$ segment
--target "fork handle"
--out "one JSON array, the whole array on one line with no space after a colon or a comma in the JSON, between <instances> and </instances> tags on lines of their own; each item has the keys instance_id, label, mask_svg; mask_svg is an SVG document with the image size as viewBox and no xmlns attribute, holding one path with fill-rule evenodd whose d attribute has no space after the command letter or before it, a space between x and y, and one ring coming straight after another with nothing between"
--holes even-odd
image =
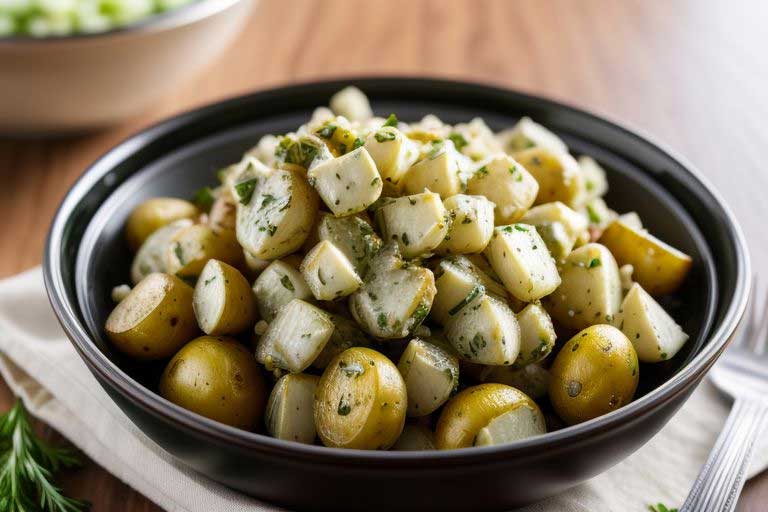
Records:
<instances>
[{"instance_id":1,"label":"fork handle","mask_svg":"<svg viewBox=\"0 0 768 512\"><path fill-rule=\"evenodd\" d=\"M738 398L734 403L733 407L710 455L685 502L679 512L728 512L734 510L745 479L745 475L757 436L768 423L768 404L761 401Z\"/></svg>"}]
</instances>

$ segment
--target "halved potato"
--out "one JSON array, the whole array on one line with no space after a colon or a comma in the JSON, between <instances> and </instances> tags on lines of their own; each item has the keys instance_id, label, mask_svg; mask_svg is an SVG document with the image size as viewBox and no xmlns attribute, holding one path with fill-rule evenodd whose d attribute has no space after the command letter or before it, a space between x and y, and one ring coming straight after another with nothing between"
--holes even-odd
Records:
<instances>
[{"instance_id":1,"label":"halved potato","mask_svg":"<svg viewBox=\"0 0 768 512\"><path fill-rule=\"evenodd\" d=\"M328 341L334 329L334 325L328 313L300 299L294 299L279 311L277 315L257 344L256 353L256 359L270 370L276 368L287 370L293 373L300 373L310 366L314 360L321 352Z\"/></svg>"},{"instance_id":2,"label":"halved potato","mask_svg":"<svg viewBox=\"0 0 768 512\"><path fill-rule=\"evenodd\" d=\"M495 204L495 224L507 224L519 220L533 204L539 190L539 185L523 164L504 154L500 154L483 161L467 182L467 194L483 196Z\"/></svg>"},{"instance_id":3,"label":"halved potato","mask_svg":"<svg viewBox=\"0 0 768 512\"><path fill-rule=\"evenodd\" d=\"M349 295L361 287L362 282L351 263L341 251L331 241L323 240L307 253L301 265L300 270L303 277L316 299L321 300L335 300Z\"/></svg>"},{"instance_id":4,"label":"halved potato","mask_svg":"<svg viewBox=\"0 0 768 512\"><path fill-rule=\"evenodd\" d=\"M655 237L646 231L637 229L622 220L616 220L606 228L599 240L603 244L611 251L620 265L631 264L634 269L634 279L651 295L658 296L672 293L680 287L692 265L692 259L686 254L674 248Z\"/></svg>"},{"instance_id":5,"label":"halved potato","mask_svg":"<svg viewBox=\"0 0 768 512\"><path fill-rule=\"evenodd\" d=\"M261 273L254 283L253 290L260 316L268 322L272 321L281 309L294 299L306 300L312 298L312 292L299 271L293 266L282 260L275 260Z\"/></svg>"},{"instance_id":6,"label":"halved potato","mask_svg":"<svg viewBox=\"0 0 768 512\"><path fill-rule=\"evenodd\" d=\"M272 390L267 403L265 419L267 430L272 437L308 444L312 444L316 436L313 408L315 391L320 377L304 374L286 374L279 379Z\"/></svg>"},{"instance_id":7,"label":"halved potato","mask_svg":"<svg viewBox=\"0 0 768 512\"><path fill-rule=\"evenodd\" d=\"M391 450L398 451L411 451L432 450L436 449L434 437L434 433L425 426L418 424L406 424L401 434L393 446L392 444Z\"/></svg>"},{"instance_id":8,"label":"halved potato","mask_svg":"<svg viewBox=\"0 0 768 512\"><path fill-rule=\"evenodd\" d=\"M243 248L256 258L273 259L289 254L300 248L309 234L317 214L319 200L317 195L298 171L288 170L276 170L264 178L254 178L255 183L251 193L251 197L243 196L238 206L237 219L237 238Z\"/></svg>"},{"instance_id":9,"label":"halved potato","mask_svg":"<svg viewBox=\"0 0 768 512\"><path fill-rule=\"evenodd\" d=\"M494 270L512 296L522 301L529 302L542 298L556 289L560 283L560 278L554 261L541 237L534 226L523 224L496 227L490 242L484 252Z\"/></svg>"},{"instance_id":10,"label":"halved potato","mask_svg":"<svg viewBox=\"0 0 768 512\"><path fill-rule=\"evenodd\" d=\"M439 246L448 232L450 221L448 214L438 194L427 191L422 193L388 200L376 212L376 216L379 222L384 240L397 242L404 257L410 259L432 250Z\"/></svg>"},{"instance_id":11,"label":"halved potato","mask_svg":"<svg viewBox=\"0 0 768 512\"><path fill-rule=\"evenodd\" d=\"M451 449L464 448L473 446L481 430L486 427L496 418L510 411L520 408L526 408L532 412L532 416L527 417L527 421L533 421L534 417L543 424L543 417L537 405L524 393L512 387L501 384L489 383L467 388L449 401L443 409L439 418L436 431L436 445L438 449ZM526 417L522 415L521 420L525 421Z\"/></svg>"},{"instance_id":12,"label":"halved potato","mask_svg":"<svg viewBox=\"0 0 768 512\"><path fill-rule=\"evenodd\" d=\"M137 284L149 274L157 272L167 272L167 267L166 250L174 236L183 229L193 225L193 221L189 219L179 219L159 228L149 235L139 249L134 258L131 267L131 279L133 284Z\"/></svg>"},{"instance_id":13,"label":"halved potato","mask_svg":"<svg viewBox=\"0 0 768 512\"><path fill-rule=\"evenodd\" d=\"M443 254L459 254L478 253L484 250L490 240L494 226L494 204L482 196L473 196L459 194L446 198L443 203L452 220L447 234L440 245L436 248L436 252Z\"/></svg>"},{"instance_id":14,"label":"halved potato","mask_svg":"<svg viewBox=\"0 0 768 512\"><path fill-rule=\"evenodd\" d=\"M581 329L596 324L611 323L618 312L622 297L621 282L617 264L610 251L602 244L590 243L572 251L561 268L562 285L545 299L545 305L555 320L564 326L573 329Z\"/></svg>"},{"instance_id":15,"label":"halved potato","mask_svg":"<svg viewBox=\"0 0 768 512\"><path fill-rule=\"evenodd\" d=\"M350 215L364 210L378 199L382 190L382 180L377 170L375 163L365 148L360 147L337 158L325 161L311 168L308 172L309 183L316 189L320 197L333 214L338 217Z\"/></svg>"},{"instance_id":16,"label":"halved potato","mask_svg":"<svg viewBox=\"0 0 768 512\"><path fill-rule=\"evenodd\" d=\"M119 351L136 360L154 360L168 358L199 332L192 304L193 290L189 285L172 275L153 272L136 285L124 300L118 303L107 319L105 329L109 338Z\"/></svg>"},{"instance_id":17,"label":"halved potato","mask_svg":"<svg viewBox=\"0 0 768 512\"><path fill-rule=\"evenodd\" d=\"M538 408L526 407L518 407L502 414L493 419L479 431L473 446L486 446L506 444L523 439L546 433L546 426L544 416Z\"/></svg>"},{"instance_id":18,"label":"halved potato","mask_svg":"<svg viewBox=\"0 0 768 512\"><path fill-rule=\"evenodd\" d=\"M650 363L663 361L672 358L683 346L689 337L675 321L639 284L635 283L630 289L623 301L620 309L613 323L627 336L634 346L640 361Z\"/></svg>"},{"instance_id":19,"label":"halved potato","mask_svg":"<svg viewBox=\"0 0 768 512\"><path fill-rule=\"evenodd\" d=\"M159 228L179 219L192 219L197 217L200 213L196 206L190 202L181 199L168 197L160 197L147 200L138 205L131 213L125 225L125 236L130 248L137 251L148 237Z\"/></svg>"},{"instance_id":20,"label":"halved potato","mask_svg":"<svg viewBox=\"0 0 768 512\"><path fill-rule=\"evenodd\" d=\"M446 337L462 359L471 362L490 365L512 365L520 352L520 328L513 312L503 301L485 293L474 299L456 315L451 318L446 325L445 332Z\"/></svg>"},{"instance_id":21,"label":"halved potato","mask_svg":"<svg viewBox=\"0 0 768 512\"><path fill-rule=\"evenodd\" d=\"M249 283L236 268L212 258L204 267L194 289L193 302L194 309L198 324L205 334L212 335L237 334L251 327L256 322L256 303Z\"/></svg>"},{"instance_id":22,"label":"halved potato","mask_svg":"<svg viewBox=\"0 0 768 512\"><path fill-rule=\"evenodd\" d=\"M242 261L243 255L242 251L235 240L229 237L220 235L213 231L209 226L198 224L179 230L171 239L165 250L166 266L168 272L184 278L196 278L210 259L216 259L236 266Z\"/></svg>"},{"instance_id":23,"label":"halved potato","mask_svg":"<svg viewBox=\"0 0 768 512\"><path fill-rule=\"evenodd\" d=\"M395 365L380 353L367 348L355 347L345 351L332 360L321 377L315 398L314 415L319 436L324 445L333 447L363 449L387 449L396 441L403 429L406 415L407 397L405 384Z\"/></svg>"},{"instance_id":24,"label":"halved potato","mask_svg":"<svg viewBox=\"0 0 768 512\"><path fill-rule=\"evenodd\" d=\"M349 260L355 268L358 276L365 277L371 258L381 249L382 241L367 221L358 216L350 216L338 218L328 214L322 214L317 227L317 239L315 243L325 240L333 243Z\"/></svg>"},{"instance_id":25,"label":"halved potato","mask_svg":"<svg viewBox=\"0 0 768 512\"><path fill-rule=\"evenodd\" d=\"M517 320L520 327L521 337L520 352L515 362L515 366L522 367L543 360L553 349L557 337L550 316L541 305L532 303L527 306L517 314Z\"/></svg>"},{"instance_id":26,"label":"halved potato","mask_svg":"<svg viewBox=\"0 0 768 512\"><path fill-rule=\"evenodd\" d=\"M535 179L539 184L538 194L534 204L542 204L556 201L560 201L573 208L581 207L586 197L583 176L576 160L567 153L553 151L543 147L535 147L515 154L515 158Z\"/></svg>"},{"instance_id":27,"label":"halved potato","mask_svg":"<svg viewBox=\"0 0 768 512\"><path fill-rule=\"evenodd\" d=\"M411 416L424 416L432 413L444 403L458 387L459 381L459 367L458 358L446 350L438 346L414 337L409 343L398 364L398 368L405 382L408 397L407 414Z\"/></svg>"}]
</instances>

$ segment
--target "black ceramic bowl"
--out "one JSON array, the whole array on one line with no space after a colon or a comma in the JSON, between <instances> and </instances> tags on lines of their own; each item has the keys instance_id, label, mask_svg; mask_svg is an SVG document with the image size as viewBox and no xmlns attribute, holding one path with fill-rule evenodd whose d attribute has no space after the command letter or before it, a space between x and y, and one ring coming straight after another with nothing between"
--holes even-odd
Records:
<instances>
[{"instance_id":1,"label":"black ceramic bowl","mask_svg":"<svg viewBox=\"0 0 768 512\"><path fill-rule=\"evenodd\" d=\"M726 346L744 311L749 285L749 264L743 234L719 196L689 164L639 135L606 120L548 100L482 85L432 80L387 78L314 83L260 92L205 107L161 123L123 142L91 166L64 199L51 227L45 259L45 281L53 307L72 343L105 390L136 424L169 453L209 477L248 494L292 507L335 510L384 509L497 510L534 501L560 492L613 466L645 443L672 417ZM133 205L157 195L190 196L198 187L213 183L215 170L234 161L263 134L288 132L307 120L314 107L327 104L332 94L351 82L367 92L378 115L394 113L407 122L432 112L451 124L482 116L494 130L511 126L520 116L528 115L556 131L575 153L591 154L609 170L611 190L607 201L624 211L637 210L650 230L694 257L694 268L681 293L668 304L691 337L686 350L665 364L641 367L642 386L637 400L619 410L588 422L505 446L438 452L372 452L301 445L235 429L209 420L166 401L152 390L158 369L134 367L111 351L102 328L111 306L110 287L127 281L130 255L122 239L122 226Z\"/></svg>"}]
</instances>

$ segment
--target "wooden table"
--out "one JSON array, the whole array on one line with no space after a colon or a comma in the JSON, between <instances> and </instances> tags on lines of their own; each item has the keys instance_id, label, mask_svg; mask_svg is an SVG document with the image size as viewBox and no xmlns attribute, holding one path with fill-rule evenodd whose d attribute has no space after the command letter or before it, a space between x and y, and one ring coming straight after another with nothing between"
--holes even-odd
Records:
<instances>
[{"instance_id":1,"label":"wooden table","mask_svg":"<svg viewBox=\"0 0 768 512\"><path fill-rule=\"evenodd\" d=\"M747 235L756 268L768 255L767 202L768 178L764 156L768 141L768 29L768 3L762 0L729 2L694 0L621 2L617 1L391 0L377 2L262 0L246 30L217 64L155 109L108 130L59 140L0 141L0 218L7 219L0 240L0 276L8 276L40 263L47 226L62 196L88 163L127 135L177 111L251 90L296 81L339 76L400 74L451 77L490 82L537 93L593 110L643 129L686 156L700 168L730 202ZM90 461L84 468L61 476L67 493L92 501L95 511L132 512L159 509ZM765 510L768 499L768 473L748 483L740 508L745 511ZM13 402L9 390L0 383L0 411Z\"/></svg>"}]
</instances>

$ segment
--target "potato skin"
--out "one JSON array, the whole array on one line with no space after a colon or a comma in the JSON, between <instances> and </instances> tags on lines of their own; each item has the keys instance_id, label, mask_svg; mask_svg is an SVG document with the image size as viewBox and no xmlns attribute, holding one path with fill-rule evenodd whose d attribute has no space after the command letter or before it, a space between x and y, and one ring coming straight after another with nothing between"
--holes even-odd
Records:
<instances>
[{"instance_id":1,"label":"potato skin","mask_svg":"<svg viewBox=\"0 0 768 512\"><path fill-rule=\"evenodd\" d=\"M207 331L203 325L202 318L198 318L198 325L209 335L220 335L237 334L253 326L256 320L257 313L255 297L246 278L235 268L223 262L215 260L209 260L205 267L217 265L219 271L209 279L224 279L224 305L220 315ZM209 284L204 278L206 268L195 286L193 297L193 305L197 317L202 313L197 310L197 305L212 298L206 296L206 289Z\"/></svg>"},{"instance_id":2,"label":"potato skin","mask_svg":"<svg viewBox=\"0 0 768 512\"><path fill-rule=\"evenodd\" d=\"M192 305L193 289L177 277L168 274L154 273L146 277L132 290L128 296L116 306L107 319L105 329L114 346L121 352L136 360L156 360L170 357L185 343L191 339L199 332ZM160 294L159 302L142 319L130 326L121 325L121 320L134 308L140 307L143 302L157 300Z\"/></svg>"},{"instance_id":3,"label":"potato skin","mask_svg":"<svg viewBox=\"0 0 768 512\"><path fill-rule=\"evenodd\" d=\"M557 414L569 425L580 423L589 420L618 409L632 400L639 381L639 371L637 355L632 344L624 334L613 326L601 324L589 327L579 332L564 345L556 357L550 369L551 377L549 392L550 399Z\"/></svg>"},{"instance_id":4,"label":"potato skin","mask_svg":"<svg viewBox=\"0 0 768 512\"><path fill-rule=\"evenodd\" d=\"M191 202L176 198L166 197L160 197L147 200L138 205L129 216L125 228L125 237L130 248L134 251L138 250L149 235L157 229L173 221L188 218L193 218L199 215L199 210Z\"/></svg>"},{"instance_id":5,"label":"potato skin","mask_svg":"<svg viewBox=\"0 0 768 512\"><path fill-rule=\"evenodd\" d=\"M467 388L455 396L446 404L441 413L436 428L436 445L438 449L453 449L471 447L478 432L493 419L502 414L518 407L528 407L542 415L537 405L526 395L522 391L507 385L492 383L488 383Z\"/></svg>"},{"instance_id":6,"label":"potato skin","mask_svg":"<svg viewBox=\"0 0 768 512\"><path fill-rule=\"evenodd\" d=\"M202 336L188 343L171 359L162 375L159 387L160 393L163 397L180 406L211 419L242 429L251 430L260 423L266 403L266 388L256 360L248 350L232 338L222 337Z\"/></svg>"},{"instance_id":7,"label":"potato skin","mask_svg":"<svg viewBox=\"0 0 768 512\"><path fill-rule=\"evenodd\" d=\"M234 266L240 266L244 254L234 238L216 233L211 227L201 224L197 224L181 230L171 239L166 250L166 261L168 272L181 277L196 278L210 259L217 259Z\"/></svg>"}]
</instances>

